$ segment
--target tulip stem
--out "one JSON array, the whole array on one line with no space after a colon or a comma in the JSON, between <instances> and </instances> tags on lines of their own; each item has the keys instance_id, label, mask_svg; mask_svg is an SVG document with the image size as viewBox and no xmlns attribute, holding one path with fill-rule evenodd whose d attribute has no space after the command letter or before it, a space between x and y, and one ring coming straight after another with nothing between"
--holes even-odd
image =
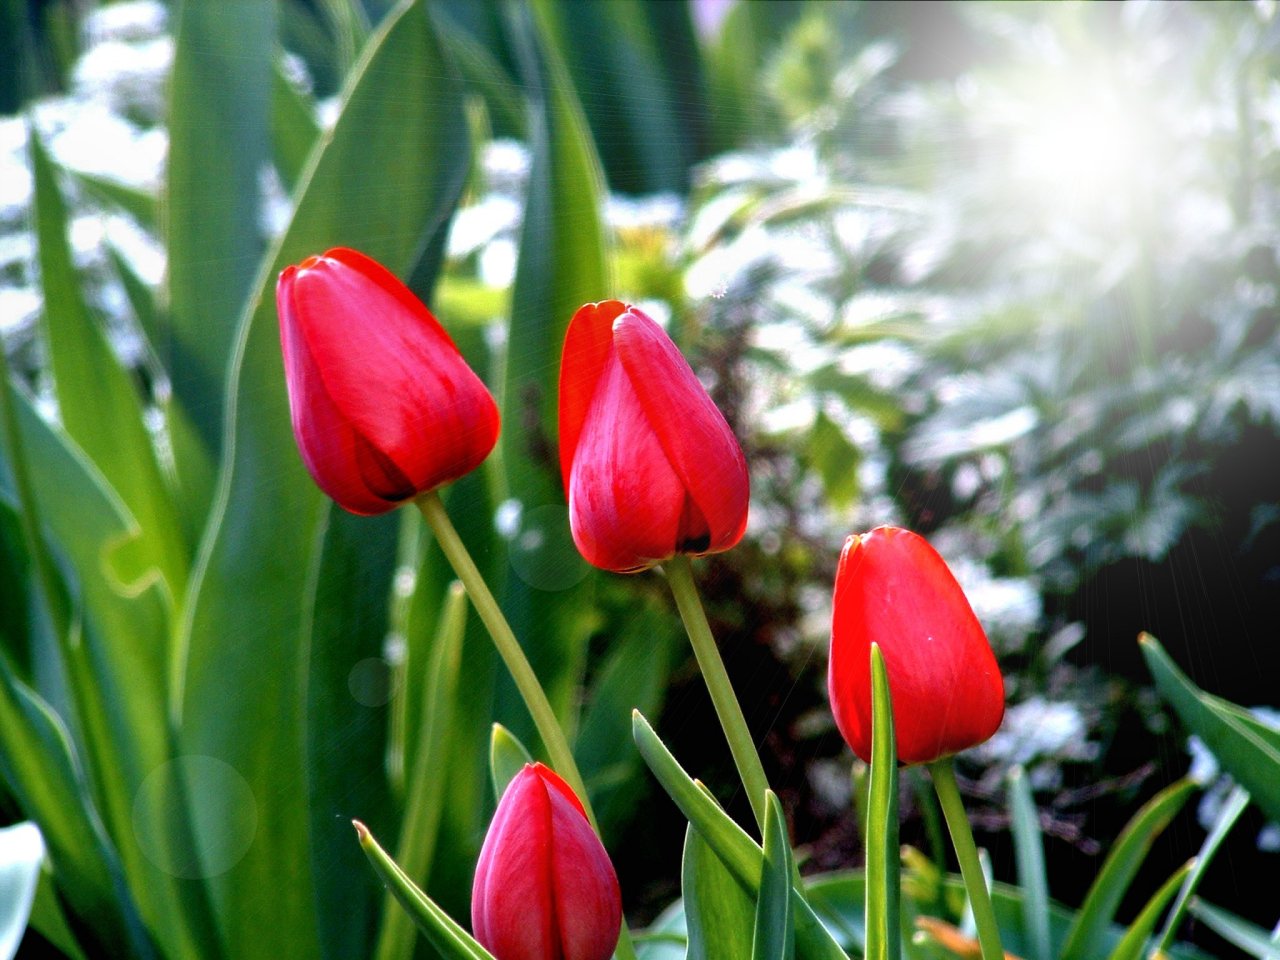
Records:
<instances>
[{"instance_id":1,"label":"tulip stem","mask_svg":"<svg viewBox=\"0 0 1280 960\"><path fill-rule=\"evenodd\" d=\"M955 777L952 758L946 757L928 765L934 785L952 840L968 895L978 935L982 960L1003 960L1004 956L997 922L971 829Z\"/></svg>"},{"instance_id":2,"label":"tulip stem","mask_svg":"<svg viewBox=\"0 0 1280 960\"><path fill-rule=\"evenodd\" d=\"M738 770L762 836L765 822L767 780L739 702L734 692L712 633L693 578L691 564L687 556L677 555L662 565L671 590Z\"/></svg>"},{"instance_id":3,"label":"tulip stem","mask_svg":"<svg viewBox=\"0 0 1280 960\"><path fill-rule=\"evenodd\" d=\"M541 685L513 631L449 518L439 494L433 490L418 496L415 502L489 633L529 712L554 768L568 783L581 800L593 830L599 835L599 829L589 797L569 744ZM634 960L635 955L628 928L624 918L615 954L618 960Z\"/></svg>"},{"instance_id":4,"label":"tulip stem","mask_svg":"<svg viewBox=\"0 0 1280 960\"><path fill-rule=\"evenodd\" d=\"M529 712L554 768L570 785L582 801L594 829L598 829L588 796L568 742L546 694L505 617L453 525L437 492L433 490L419 496L414 501L434 534L442 550L465 589L477 613L487 629Z\"/></svg>"}]
</instances>

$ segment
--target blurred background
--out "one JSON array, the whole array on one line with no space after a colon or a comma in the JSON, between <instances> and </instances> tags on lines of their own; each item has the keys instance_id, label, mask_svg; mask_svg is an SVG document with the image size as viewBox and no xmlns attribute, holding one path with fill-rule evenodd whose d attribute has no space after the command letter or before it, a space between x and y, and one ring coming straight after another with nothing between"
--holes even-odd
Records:
<instances>
[{"instance_id":1,"label":"blurred background","mask_svg":"<svg viewBox=\"0 0 1280 960\"><path fill-rule=\"evenodd\" d=\"M515 5L438 0L448 52L467 83L466 115L474 149L429 302L491 384L537 357L522 355L513 294L532 215L553 223L575 211L544 202L560 168L538 164L536 112L564 92L576 94L607 185L603 222L613 283L592 297L630 299L673 332L742 440L752 471L752 516L743 546L699 565L715 630L808 872L861 863L848 754L824 700L831 578L844 536L888 522L929 536L964 584L1005 669L1009 711L999 735L961 758L962 785L998 877L1013 874L1001 782L1010 765L1023 764L1037 793L1054 898L1077 904L1109 841L1142 799L1192 767L1212 786L1171 828L1172 843L1148 863L1152 885L1197 849L1228 787L1151 694L1135 637L1150 630L1205 689L1247 706L1280 708L1280 78L1275 0L1233 3L877 3L573 0L546 5L562 70L538 73L509 25ZM47 417L59 417L42 339L28 130L39 131L68 197L71 253L90 308L139 386L163 461L166 398L186 393L180 343L164 332L170 224L235 210L243 255L198 266L212 275L206 321L231 331L261 254L288 222L309 149L339 115L343 85L393 4L379 0L284 0L268 14L269 74L239 77L234 41L205 83L225 83L245 97L212 131L230 145L263 116L271 133L233 200L210 192L207 211L172 187L170 97L178 11L160 0L0 0L0 329L11 366ZM642 703L677 756L743 819L747 809L703 687L658 579L590 574L572 552L562 507L475 495L499 565L538 602L557 596L575 605L577 640L532 654L583 731L622 725L633 701ZM596 784L633 924L645 921L675 897L684 821L608 737L578 745ZM1266 923L1280 832L1251 809L1204 885L1206 897ZM493 714L526 731L500 679L489 678L457 739L459 755L480 750ZM905 774L903 841L928 850L941 846L936 810ZM412 607L416 534L402 534L393 600ZM470 865L433 871L432 891L462 911ZM476 811L445 812L445 849L474 848ZM366 681L392 683L399 635L394 628ZM24 609L5 600L0 615L12 635L25 634ZM545 458L553 438L533 436L530 459ZM490 664L481 639L463 662ZM386 190L373 173L349 191Z\"/></svg>"}]
</instances>

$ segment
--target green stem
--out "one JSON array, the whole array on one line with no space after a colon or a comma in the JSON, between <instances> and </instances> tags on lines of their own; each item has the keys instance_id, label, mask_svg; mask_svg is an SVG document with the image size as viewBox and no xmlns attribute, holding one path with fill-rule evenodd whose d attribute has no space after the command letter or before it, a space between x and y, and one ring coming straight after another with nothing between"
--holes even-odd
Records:
<instances>
[{"instance_id":1,"label":"green stem","mask_svg":"<svg viewBox=\"0 0 1280 960\"><path fill-rule=\"evenodd\" d=\"M976 847L954 774L952 759L947 757L928 765L934 785L952 840L968 895L977 931L983 960L1003 960L1004 956L997 923Z\"/></svg>"},{"instance_id":2,"label":"green stem","mask_svg":"<svg viewBox=\"0 0 1280 960\"><path fill-rule=\"evenodd\" d=\"M449 518L438 493L430 491L416 498L415 503L433 532L442 550L468 595L474 608L488 631L528 710L553 766L580 798L593 829L599 834L599 829L589 797L567 740L546 694L505 617ZM634 960L635 955L627 926L624 920L615 956L622 960Z\"/></svg>"},{"instance_id":3,"label":"green stem","mask_svg":"<svg viewBox=\"0 0 1280 960\"><path fill-rule=\"evenodd\" d=\"M677 555L663 565L672 592L736 765L762 836L766 817L766 793L768 783L755 746L712 634L694 582L690 561L686 556Z\"/></svg>"}]
</instances>

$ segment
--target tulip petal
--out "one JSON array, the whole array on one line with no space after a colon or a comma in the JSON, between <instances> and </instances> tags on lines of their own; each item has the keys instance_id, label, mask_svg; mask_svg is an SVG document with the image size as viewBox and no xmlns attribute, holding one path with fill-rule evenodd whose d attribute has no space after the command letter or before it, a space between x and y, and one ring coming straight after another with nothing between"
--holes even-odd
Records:
<instances>
[{"instance_id":1,"label":"tulip petal","mask_svg":"<svg viewBox=\"0 0 1280 960\"><path fill-rule=\"evenodd\" d=\"M847 540L836 575L828 688L832 709L841 734L860 757L869 761L871 748L870 643L877 642L882 650L893 697L898 759L905 764L927 763L985 741L997 730L1004 712L1003 680L985 633L945 561L922 537L905 530L883 527Z\"/></svg>"},{"instance_id":2,"label":"tulip petal","mask_svg":"<svg viewBox=\"0 0 1280 960\"><path fill-rule=\"evenodd\" d=\"M296 268L291 266L282 272L278 284L278 303L281 314L281 342L287 381L290 385L289 402L292 425L302 458L310 474L323 491L350 511L367 515L382 513L394 506L394 501L375 491L365 479L367 470L361 468L355 476L348 468L349 463L366 463L370 447L341 413L326 390L310 348L301 333L295 298ZM380 488L390 489L389 483Z\"/></svg>"},{"instance_id":3,"label":"tulip petal","mask_svg":"<svg viewBox=\"0 0 1280 960\"><path fill-rule=\"evenodd\" d=\"M569 485L569 505L572 534L584 557L595 566L619 572L642 569L670 557L676 550L687 492L672 467L643 410L636 392L615 355L610 353L597 383L595 396L580 433Z\"/></svg>"},{"instance_id":4,"label":"tulip petal","mask_svg":"<svg viewBox=\"0 0 1280 960\"><path fill-rule=\"evenodd\" d=\"M307 343L326 393L343 418L409 482L409 493L439 486L472 470L482 462L496 441L499 415L491 396L430 312L388 270L358 252L338 248L298 270L292 282L297 317L296 330ZM371 475L386 474L391 487L399 486L385 463L377 463Z\"/></svg>"},{"instance_id":5,"label":"tulip petal","mask_svg":"<svg viewBox=\"0 0 1280 960\"><path fill-rule=\"evenodd\" d=\"M554 844L550 852L552 881L561 957L565 960L608 960L616 945L621 925L620 893L615 873L604 849L585 818L580 813L563 793L548 789Z\"/></svg>"},{"instance_id":6,"label":"tulip petal","mask_svg":"<svg viewBox=\"0 0 1280 960\"><path fill-rule=\"evenodd\" d=\"M613 321L613 341L621 364L634 388L644 412L682 486L687 490L692 503L687 509L676 551L696 554L722 551L736 544L745 530L749 498L749 481L745 459L732 430L681 353L654 320L632 308Z\"/></svg>"},{"instance_id":7,"label":"tulip petal","mask_svg":"<svg viewBox=\"0 0 1280 960\"><path fill-rule=\"evenodd\" d=\"M626 310L625 305L615 299L583 305L570 321L563 346L559 385L558 414L559 445L563 482L568 491L572 466L582 430L592 404L600 377L613 350L612 328L615 318Z\"/></svg>"},{"instance_id":8,"label":"tulip petal","mask_svg":"<svg viewBox=\"0 0 1280 960\"><path fill-rule=\"evenodd\" d=\"M559 956L557 945L559 935L549 861L553 844L551 800L541 778L532 774L532 767L526 767L504 793L482 847L473 887L472 922L474 935L490 952L504 960L545 960Z\"/></svg>"}]
</instances>

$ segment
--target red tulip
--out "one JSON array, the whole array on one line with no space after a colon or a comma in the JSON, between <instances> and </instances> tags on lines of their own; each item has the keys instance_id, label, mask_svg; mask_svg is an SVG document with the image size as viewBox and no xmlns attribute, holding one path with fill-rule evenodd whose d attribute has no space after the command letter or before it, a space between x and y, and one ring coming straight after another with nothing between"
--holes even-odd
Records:
<instances>
[{"instance_id":1,"label":"red tulip","mask_svg":"<svg viewBox=\"0 0 1280 960\"><path fill-rule=\"evenodd\" d=\"M659 326L639 310L614 300L581 307L572 319L565 338L560 377L559 414L560 457L574 539L582 555L594 566L620 573L646 569L678 553L701 555L728 550L740 540L746 525L750 486L745 459L735 436L682 355Z\"/></svg>"},{"instance_id":2,"label":"red tulip","mask_svg":"<svg viewBox=\"0 0 1280 960\"><path fill-rule=\"evenodd\" d=\"M336 248L283 270L278 280L277 299L285 373L294 433L305 465L320 488L351 513L370 515L386 512L408 499L461 477L482 463L496 442L500 417L493 399L439 323L409 289L380 264L352 249Z\"/></svg>"},{"instance_id":3,"label":"red tulip","mask_svg":"<svg viewBox=\"0 0 1280 960\"><path fill-rule=\"evenodd\" d=\"M960 587L942 557L919 535L895 527L879 527L866 534L848 537L841 555L835 581L828 686L831 705L840 732L859 758L871 760L871 725L870 646L874 642L881 647L891 692L898 759L905 764L925 764L988 740L1000 725L1005 707L1002 677L984 631Z\"/></svg>"},{"instance_id":4,"label":"red tulip","mask_svg":"<svg viewBox=\"0 0 1280 960\"><path fill-rule=\"evenodd\" d=\"M618 942L622 918L619 886L609 857L589 823L580 800L558 775L541 764L527 764L504 790L480 853L472 891L472 924L475 938L499 960L608 960Z\"/></svg>"}]
</instances>

